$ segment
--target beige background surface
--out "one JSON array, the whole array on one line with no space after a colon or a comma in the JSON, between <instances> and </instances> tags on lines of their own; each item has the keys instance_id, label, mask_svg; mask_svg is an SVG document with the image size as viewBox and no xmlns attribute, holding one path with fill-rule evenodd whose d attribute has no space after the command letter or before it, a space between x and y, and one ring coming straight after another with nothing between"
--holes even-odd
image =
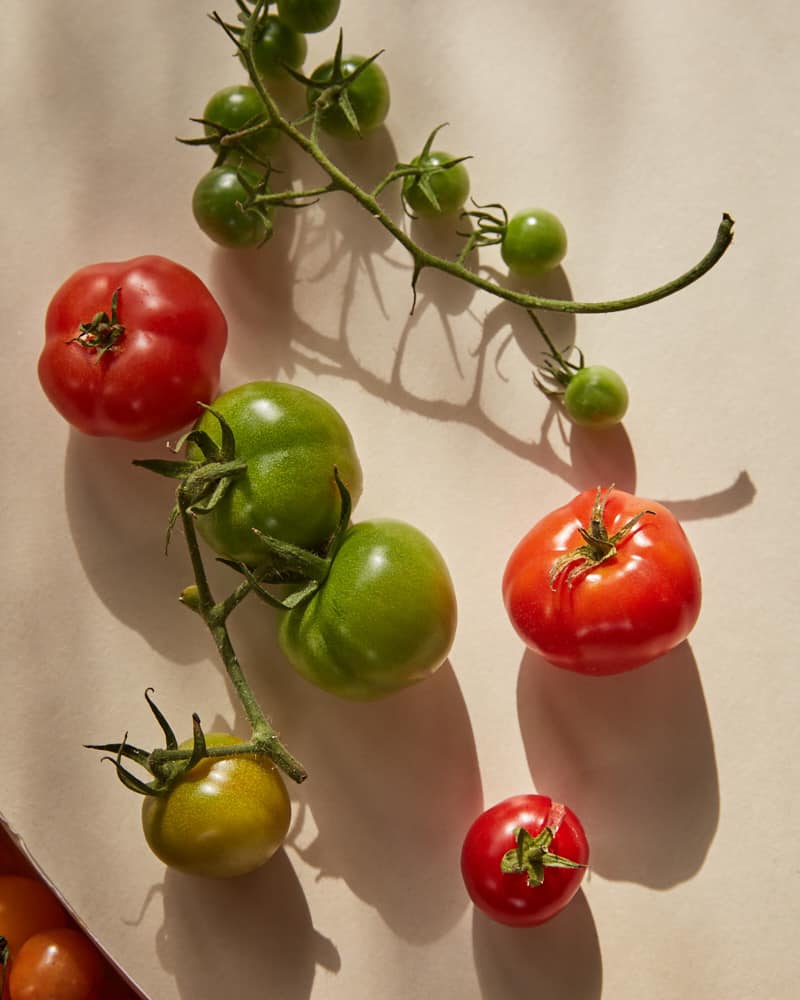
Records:
<instances>
[{"instance_id":1,"label":"beige background surface","mask_svg":"<svg viewBox=\"0 0 800 1000\"><path fill-rule=\"evenodd\" d=\"M274 997L289 1000L540 997L549 1000L676 1000L688 997L788 1000L797 987L797 737L796 376L797 48L800 18L793 2L507 0L388 3L342 0L347 50L383 49L394 101L386 131L343 156L350 169L371 179L418 150L432 126L448 120L447 149L475 155L470 167L476 200L547 204L563 218L572 242L563 272L543 288L585 299L629 294L667 281L705 253L724 210L736 217L736 243L718 268L687 292L638 312L551 322L553 332L626 375L633 397L624 429L600 438L562 426L529 380L538 345L518 313L446 280L424 279L416 315L410 319L409 261L342 197L288 220L264 250L240 255L218 251L196 231L188 202L207 155L175 143L215 89L242 78L226 40L197 2L10 1L2 30L4 396L2 699L0 812L91 932L153 1000ZM117 738L158 739L141 693L151 684L170 718L237 726L237 712L202 627L174 604L188 573L181 547L161 556L170 486L130 466L159 448L92 440L70 431L45 401L34 375L46 305L57 285L81 264L153 252L176 258L203 276L230 318L224 386L259 377L291 380L323 394L350 422L367 478L358 516L396 515L427 531L448 558L462 617L449 663L428 683L378 706L343 705L302 683L282 664L263 608L243 608L233 637L273 718L312 776L293 794L295 825L285 850L264 871L238 883L208 883L166 872L142 843L137 802L82 743ZM521 648L503 612L498 583L510 548L539 516L585 487L610 481L671 504L684 521L704 571L704 612L689 641L654 666L596 683L555 671ZM457 857L465 827L484 805L532 787L564 798L586 822L594 863L579 898L557 921L534 932L509 932L475 915L462 890ZM335 32L312 38L309 69L331 52ZM480 263L498 269L499 257L487 250Z\"/></svg>"}]
</instances>

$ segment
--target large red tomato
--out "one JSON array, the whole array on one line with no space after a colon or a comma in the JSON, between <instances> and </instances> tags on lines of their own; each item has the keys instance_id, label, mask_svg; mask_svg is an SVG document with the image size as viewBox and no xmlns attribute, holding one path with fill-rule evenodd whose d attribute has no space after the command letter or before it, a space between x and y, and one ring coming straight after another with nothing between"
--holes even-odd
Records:
<instances>
[{"instance_id":1,"label":"large red tomato","mask_svg":"<svg viewBox=\"0 0 800 1000\"><path fill-rule=\"evenodd\" d=\"M474 904L494 920L516 927L530 927L544 923L560 913L578 891L589 857L588 841L580 821L569 808L543 795L523 794L514 796L496 804L477 817L468 830L462 847L461 866L465 886Z\"/></svg>"},{"instance_id":2,"label":"large red tomato","mask_svg":"<svg viewBox=\"0 0 800 1000\"><path fill-rule=\"evenodd\" d=\"M159 256L149 255L121 262L95 264L78 270L61 285L50 303L45 322L46 342L38 364L39 379L48 398L66 420L86 434L148 441L177 431L191 424L201 412L198 402L211 402L219 386L220 363L227 341L227 324L221 309L201 280L186 267Z\"/></svg>"},{"instance_id":3,"label":"large red tomato","mask_svg":"<svg viewBox=\"0 0 800 1000\"><path fill-rule=\"evenodd\" d=\"M697 561L680 523L663 505L614 489L586 491L539 521L516 547L508 562L503 579L503 599L512 624L528 646L554 665L585 674L606 675L633 669L659 657L685 639L698 619L701 601L701 580Z\"/></svg>"}]
</instances>

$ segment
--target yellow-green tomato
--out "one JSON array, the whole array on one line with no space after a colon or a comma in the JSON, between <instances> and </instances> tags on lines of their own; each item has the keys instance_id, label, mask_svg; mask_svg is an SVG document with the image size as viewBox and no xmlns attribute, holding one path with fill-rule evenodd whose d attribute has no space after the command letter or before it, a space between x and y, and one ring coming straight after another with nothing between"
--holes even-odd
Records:
<instances>
[{"instance_id":1,"label":"yellow-green tomato","mask_svg":"<svg viewBox=\"0 0 800 1000\"><path fill-rule=\"evenodd\" d=\"M283 843L289 828L291 813L290 801L281 774L268 758L249 754L203 759L179 779L178 783L162 796L145 798L142 811L142 824L147 843L156 856L168 866L189 874L218 878L238 876L254 871L270 859ZM207 747L235 745L243 742L230 734L212 733L205 736ZM190 739L180 745L187 750L193 745Z\"/></svg>"},{"instance_id":2,"label":"yellow-green tomato","mask_svg":"<svg viewBox=\"0 0 800 1000\"><path fill-rule=\"evenodd\" d=\"M362 472L350 431L338 411L324 399L306 389L288 383L257 381L238 386L217 397L211 405L228 423L235 440L235 457L247 461L247 470L233 481L222 500L208 513L197 517L198 532L211 548L224 557L254 566L264 561L268 551L253 529L306 549L319 549L329 540L337 526L341 510L341 500L333 469L337 469L355 507L362 491ZM196 425L221 444L220 425L213 413L206 413ZM187 448L187 459L201 459L201 451L193 444Z\"/></svg>"},{"instance_id":3,"label":"yellow-green tomato","mask_svg":"<svg viewBox=\"0 0 800 1000\"><path fill-rule=\"evenodd\" d=\"M310 682L336 695L355 700L368 700L387 695L428 677L444 662L454 639L457 617L456 599L449 571L440 552L421 531L403 522L385 519L357 523L348 529L336 553L326 580L310 600L283 614L279 627L279 643L292 666Z\"/></svg>"}]
</instances>

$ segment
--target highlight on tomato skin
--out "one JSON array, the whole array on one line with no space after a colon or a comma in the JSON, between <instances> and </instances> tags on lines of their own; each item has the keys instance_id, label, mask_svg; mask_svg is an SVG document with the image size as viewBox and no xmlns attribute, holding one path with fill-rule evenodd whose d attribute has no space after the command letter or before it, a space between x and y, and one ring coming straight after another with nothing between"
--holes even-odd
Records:
<instances>
[{"instance_id":1,"label":"highlight on tomato skin","mask_svg":"<svg viewBox=\"0 0 800 1000\"><path fill-rule=\"evenodd\" d=\"M604 676L636 669L659 658L686 639L699 618L702 590L699 564L681 524L665 505L612 488L587 490L541 519L520 541L507 561L502 583L502 596L512 626L527 646L552 665L586 675Z\"/></svg>"},{"instance_id":2,"label":"highlight on tomato skin","mask_svg":"<svg viewBox=\"0 0 800 1000\"><path fill-rule=\"evenodd\" d=\"M589 845L582 823L569 807L542 794L519 794L497 803L480 814L469 827L462 846L461 871L467 893L475 906L494 921L513 927L535 927L552 919L562 912L579 890L589 861Z\"/></svg>"},{"instance_id":3,"label":"highlight on tomato skin","mask_svg":"<svg viewBox=\"0 0 800 1000\"><path fill-rule=\"evenodd\" d=\"M38 376L45 395L64 419L82 433L142 442L161 438L189 426L202 412L201 403L211 402L219 387L221 361L227 344L227 321L218 303L198 276L185 266L158 255L146 255L123 261L103 262L82 267L67 278L54 293L45 315L45 343L38 362Z\"/></svg>"}]
</instances>

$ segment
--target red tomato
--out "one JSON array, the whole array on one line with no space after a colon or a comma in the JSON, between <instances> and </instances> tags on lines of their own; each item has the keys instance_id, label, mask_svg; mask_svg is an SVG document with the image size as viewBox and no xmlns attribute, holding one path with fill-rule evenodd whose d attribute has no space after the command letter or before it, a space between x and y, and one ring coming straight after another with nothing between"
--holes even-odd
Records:
<instances>
[{"instance_id":1,"label":"red tomato","mask_svg":"<svg viewBox=\"0 0 800 1000\"><path fill-rule=\"evenodd\" d=\"M502 584L504 602L512 624L528 646L554 665L585 674L608 675L630 670L658 658L685 639L698 619L701 601L701 581L697 561L680 523L663 505L611 488L607 492L587 490L537 523L514 550L508 562Z\"/></svg>"},{"instance_id":2,"label":"red tomato","mask_svg":"<svg viewBox=\"0 0 800 1000\"><path fill-rule=\"evenodd\" d=\"M8 942L10 955L13 959L26 939L41 931L67 926L70 922L68 914L58 899L45 884L33 877L9 875L0 877L0 933Z\"/></svg>"},{"instance_id":3,"label":"red tomato","mask_svg":"<svg viewBox=\"0 0 800 1000\"><path fill-rule=\"evenodd\" d=\"M532 927L548 921L564 909L578 891L589 857L588 843L580 821L570 809L544 795L524 794L509 798L484 811L473 823L466 834L461 855L461 868L465 886L474 904L495 921L517 927Z\"/></svg>"},{"instance_id":4,"label":"red tomato","mask_svg":"<svg viewBox=\"0 0 800 1000\"><path fill-rule=\"evenodd\" d=\"M104 959L82 932L67 927L36 933L25 942L12 964L9 979L9 1000L100 1000L106 967Z\"/></svg>"},{"instance_id":5,"label":"red tomato","mask_svg":"<svg viewBox=\"0 0 800 1000\"><path fill-rule=\"evenodd\" d=\"M191 270L160 256L145 256L126 261L91 265L78 270L57 290L47 310L45 345L38 364L39 379L48 398L65 419L84 433L140 441L165 436L191 424L201 412L198 402L209 402L217 394L221 359L227 342L227 323L220 308L202 281Z\"/></svg>"}]
</instances>

